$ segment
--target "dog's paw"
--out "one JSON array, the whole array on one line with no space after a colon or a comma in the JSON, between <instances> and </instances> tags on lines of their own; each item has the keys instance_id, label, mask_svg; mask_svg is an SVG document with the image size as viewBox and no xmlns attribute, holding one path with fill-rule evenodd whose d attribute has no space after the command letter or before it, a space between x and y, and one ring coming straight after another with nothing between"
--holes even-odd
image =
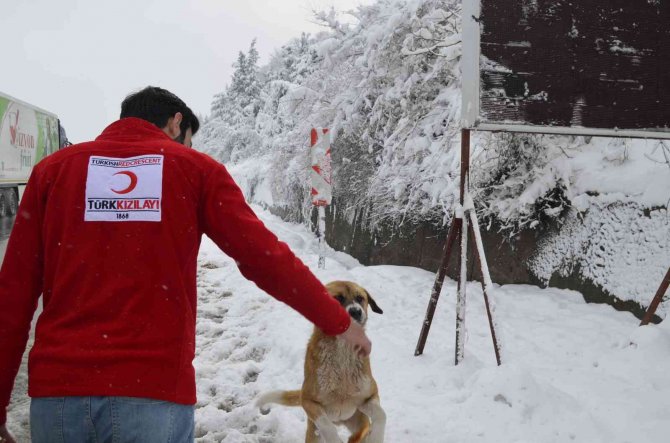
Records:
<instances>
[{"instance_id":1,"label":"dog's paw","mask_svg":"<svg viewBox=\"0 0 670 443\"><path fill-rule=\"evenodd\" d=\"M269 392L264 394L263 394L256 399L255 404L258 409L262 415L268 415L271 410L270 403L274 402L275 392Z\"/></svg>"}]
</instances>

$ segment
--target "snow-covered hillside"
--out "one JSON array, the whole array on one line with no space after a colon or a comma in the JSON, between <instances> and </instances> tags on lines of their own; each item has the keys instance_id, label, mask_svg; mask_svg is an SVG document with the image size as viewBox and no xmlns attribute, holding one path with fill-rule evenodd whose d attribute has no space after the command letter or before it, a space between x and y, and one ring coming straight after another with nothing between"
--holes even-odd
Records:
<instances>
[{"instance_id":1,"label":"snow-covered hillside","mask_svg":"<svg viewBox=\"0 0 670 443\"><path fill-rule=\"evenodd\" d=\"M371 314L367 329L373 342L372 366L388 418L387 443L574 443L663 443L668 440L670 397L667 370L670 365L670 323L640 328L632 314L618 312L607 306L585 304L577 292L516 285L495 287L498 321L504 346L504 364L496 367L479 284L468 284L466 360L460 367L453 366L455 282L446 282L423 357L412 356L435 275L416 268L385 266L364 267L347 255L329 249L326 270L315 271L323 282L338 279L354 280L369 290L384 310L384 315ZM301 385L304 350L312 328L304 319L242 278L233 261L222 254L209 240L204 242L199 258L199 294L196 367L198 388L196 422L198 442L257 443L294 443L302 440L306 422L302 410L277 406L267 415L261 415L252 403L259 393L269 390L297 388ZM313 270L317 267L317 240L304 226L286 223L256 206L256 212ZM24 367L21 371L9 415L10 427L22 441L28 441Z\"/></svg>"}]
</instances>

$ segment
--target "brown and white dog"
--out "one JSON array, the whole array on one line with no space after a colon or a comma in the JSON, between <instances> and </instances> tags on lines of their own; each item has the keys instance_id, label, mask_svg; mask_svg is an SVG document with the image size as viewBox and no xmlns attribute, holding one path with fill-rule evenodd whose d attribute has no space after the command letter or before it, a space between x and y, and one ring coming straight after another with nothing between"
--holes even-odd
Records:
<instances>
[{"instance_id":1,"label":"brown and white dog","mask_svg":"<svg viewBox=\"0 0 670 443\"><path fill-rule=\"evenodd\" d=\"M353 348L340 339L326 335L319 329L315 327L307 346L304 370L304 382L301 390L289 391L275 391L264 394L258 399L257 404L263 411L268 403L276 403L288 406L302 406L308 417L308 422L305 443L342 443L335 425L345 425L352 434L348 443L382 443L384 439L386 416L380 404L377 385L372 375L369 357L360 357ZM335 281L325 285L329 292L346 309L353 320L365 327L368 316L368 305L374 313L384 313L365 289L355 283L346 281Z\"/></svg>"}]
</instances>

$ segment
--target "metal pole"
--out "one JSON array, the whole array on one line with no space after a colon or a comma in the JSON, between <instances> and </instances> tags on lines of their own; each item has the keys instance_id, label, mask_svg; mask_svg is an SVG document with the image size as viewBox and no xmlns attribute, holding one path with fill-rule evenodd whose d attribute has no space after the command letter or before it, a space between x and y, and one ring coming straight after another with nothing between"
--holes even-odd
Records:
<instances>
[{"instance_id":1,"label":"metal pole","mask_svg":"<svg viewBox=\"0 0 670 443\"><path fill-rule=\"evenodd\" d=\"M465 212L462 216L461 233L460 271L458 283L456 310L455 358L455 365L457 365L463 360L464 356L465 334L466 334L465 325L466 297L467 271L467 260L468 224L468 220Z\"/></svg>"},{"instance_id":2,"label":"metal pole","mask_svg":"<svg viewBox=\"0 0 670 443\"><path fill-rule=\"evenodd\" d=\"M325 269L326 231L325 210L325 206L330 204L332 200L332 181L330 132L328 128L312 128L310 135L310 150L311 162L310 173L312 186L311 190L312 204L318 207L317 232L318 230L318 269Z\"/></svg>"},{"instance_id":3,"label":"metal pole","mask_svg":"<svg viewBox=\"0 0 670 443\"><path fill-rule=\"evenodd\" d=\"M670 268L669 268L658 290L642 320L640 326L646 325L650 322L658 307L664 295L668 289L670 285Z\"/></svg>"},{"instance_id":4,"label":"metal pole","mask_svg":"<svg viewBox=\"0 0 670 443\"><path fill-rule=\"evenodd\" d=\"M487 286L492 285L485 255L478 253L481 249L483 252L483 243L481 239L481 234L479 231L479 227L474 210L470 210L470 217L471 221L470 230L476 244L475 253L480 266L480 270L482 275L482 280L481 284L488 318L489 325L495 353L496 360L499 367L501 364L501 351L496 332L496 324L487 292Z\"/></svg>"},{"instance_id":5,"label":"metal pole","mask_svg":"<svg viewBox=\"0 0 670 443\"><path fill-rule=\"evenodd\" d=\"M432 322L432 321L441 292L444 280L446 276L454 241L460 232L461 219L455 218L452 221L443 252L442 261L435 280L424 321L422 327L415 352L415 356L422 355Z\"/></svg>"},{"instance_id":6,"label":"metal pole","mask_svg":"<svg viewBox=\"0 0 670 443\"><path fill-rule=\"evenodd\" d=\"M468 221L464 212L461 224L461 239L460 272L458 281L456 335L455 363L457 366L464 357L465 313L465 303L467 276L467 245ZM465 203L465 197L469 180L470 152L470 129L461 129L461 163L460 186L460 207L463 208Z\"/></svg>"},{"instance_id":7,"label":"metal pole","mask_svg":"<svg viewBox=\"0 0 670 443\"><path fill-rule=\"evenodd\" d=\"M325 206L318 206L318 230L319 234L318 238L319 242L319 250L318 269L325 269L325 248L326 242L325 237L326 223L325 210Z\"/></svg>"},{"instance_id":8,"label":"metal pole","mask_svg":"<svg viewBox=\"0 0 670 443\"><path fill-rule=\"evenodd\" d=\"M464 205L465 193L467 184L465 180L469 178L470 156L470 129L461 129L461 165L460 188L460 203L462 207Z\"/></svg>"}]
</instances>

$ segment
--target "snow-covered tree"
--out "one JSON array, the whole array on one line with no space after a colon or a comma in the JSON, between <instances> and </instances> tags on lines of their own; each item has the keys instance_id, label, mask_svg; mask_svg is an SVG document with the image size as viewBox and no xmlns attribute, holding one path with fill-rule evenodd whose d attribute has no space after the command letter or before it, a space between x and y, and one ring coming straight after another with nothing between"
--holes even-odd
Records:
<instances>
[{"instance_id":1,"label":"snow-covered tree","mask_svg":"<svg viewBox=\"0 0 670 443\"><path fill-rule=\"evenodd\" d=\"M259 145L259 135L255 129L255 121L261 107L260 94L259 68L258 66L259 56L254 38L246 54L240 51L237 59L233 66L234 70L230 85L221 93L216 95L212 103L211 116L203 125L202 132L199 139L203 140L202 149L224 162L235 161L254 155Z\"/></svg>"}]
</instances>

